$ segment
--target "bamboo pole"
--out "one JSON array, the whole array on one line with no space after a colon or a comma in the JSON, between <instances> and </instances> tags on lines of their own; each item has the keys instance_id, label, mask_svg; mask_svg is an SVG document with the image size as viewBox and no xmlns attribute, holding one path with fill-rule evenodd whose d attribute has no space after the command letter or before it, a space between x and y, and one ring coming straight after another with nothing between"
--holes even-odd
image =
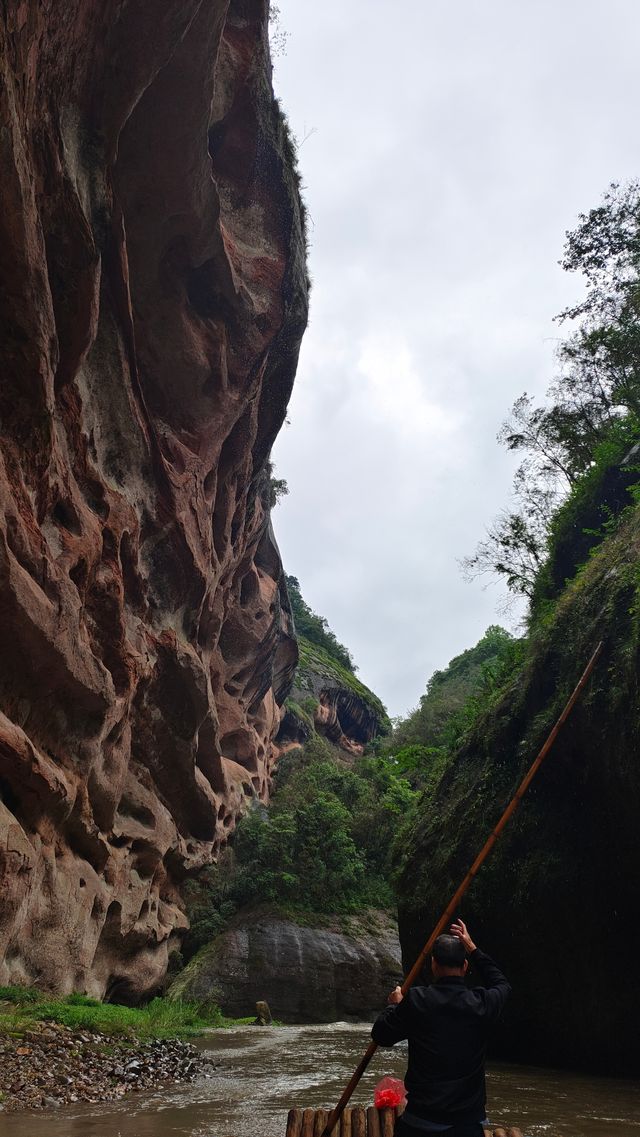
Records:
<instances>
[{"instance_id":1,"label":"bamboo pole","mask_svg":"<svg viewBox=\"0 0 640 1137\"><path fill-rule=\"evenodd\" d=\"M554 743L560 730L569 716L587 681L603 648L603 642L599 641L565 707L538 754L462 882L454 893L410 971L402 984L401 991L404 996L420 973L436 939L448 925L459 904L480 868L515 811ZM373 1040L369 1045L336 1106L331 1113L321 1137L329 1137L377 1049L377 1045Z\"/></svg>"},{"instance_id":2,"label":"bamboo pole","mask_svg":"<svg viewBox=\"0 0 640 1137\"><path fill-rule=\"evenodd\" d=\"M380 1120L377 1108L375 1106L367 1107L366 1113L367 1123L367 1137L381 1137Z\"/></svg>"},{"instance_id":3,"label":"bamboo pole","mask_svg":"<svg viewBox=\"0 0 640 1137\"><path fill-rule=\"evenodd\" d=\"M314 1137L321 1137L326 1125L328 1116L328 1111L324 1109L320 1109L316 1111L314 1126Z\"/></svg>"}]
</instances>

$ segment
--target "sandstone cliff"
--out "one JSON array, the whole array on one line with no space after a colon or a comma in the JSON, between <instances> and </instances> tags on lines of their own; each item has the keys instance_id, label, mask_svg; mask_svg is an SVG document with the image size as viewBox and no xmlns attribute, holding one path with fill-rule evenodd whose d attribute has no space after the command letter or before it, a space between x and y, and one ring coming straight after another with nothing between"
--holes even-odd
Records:
<instances>
[{"instance_id":1,"label":"sandstone cliff","mask_svg":"<svg viewBox=\"0 0 640 1137\"><path fill-rule=\"evenodd\" d=\"M377 736L388 732L390 724L385 707L380 700L355 674L357 669L350 652L336 637L325 618L316 614L303 599L297 577L286 576L288 591L299 649L299 659L277 742L281 751L306 742L314 730L325 736L339 749L353 756L361 755L366 745Z\"/></svg>"},{"instance_id":2,"label":"sandstone cliff","mask_svg":"<svg viewBox=\"0 0 640 1137\"><path fill-rule=\"evenodd\" d=\"M178 887L187 873L212 859L249 795L267 795L272 738L297 658L278 552L269 525L268 453L286 412L305 320L307 289L302 215L290 143L272 91L267 38L267 0L71 1L63 6L8 0L0 16L0 167L2 178L0 289L3 379L0 395L0 980L132 999L154 987L164 972L170 945L185 922Z\"/></svg>"},{"instance_id":3,"label":"sandstone cliff","mask_svg":"<svg viewBox=\"0 0 640 1137\"><path fill-rule=\"evenodd\" d=\"M174 983L170 992L171 997L218 1003L226 1014L237 1017L251 1015L258 1000L267 1000L274 1018L288 1022L329 1022L347 1019L369 1019L375 1017L401 974L400 948L395 924L386 914L372 911L343 918L342 923L331 926L301 925L268 909L239 913L229 928L198 953Z\"/></svg>"},{"instance_id":4,"label":"sandstone cliff","mask_svg":"<svg viewBox=\"0 0 640 1137\"><path fill-rule=\"evenodd\" d=\"M310 712L314 701L313 718L315 729L342 750L353 755L363 754L365 745L378 735L387 731L390 726L386 711L379 698L351 672L341 666L339 662L321 647L299 636L299 662L295 673L291 695L293 701L308 707ZM282 727L288 726L286 719Z\"/></svg>"}]
</instances>

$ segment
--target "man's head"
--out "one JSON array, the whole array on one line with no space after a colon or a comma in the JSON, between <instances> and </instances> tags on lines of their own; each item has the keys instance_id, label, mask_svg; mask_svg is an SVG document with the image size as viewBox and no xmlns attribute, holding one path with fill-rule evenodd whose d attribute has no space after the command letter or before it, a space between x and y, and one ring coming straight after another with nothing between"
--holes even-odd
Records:
<instances>
[{"instance_id":1,"label":"man's head","mask_svg":"<svg viewBox=\"0 0 640 1137\"><path fill-rule=\"evenodd\" d=\"M436 979L446 976L462 976L466 973L468 966L465 946L461 939L457 936L445 934L438 937L435 941L432 952L432 972Z\"/></svg>"}]
</instances>

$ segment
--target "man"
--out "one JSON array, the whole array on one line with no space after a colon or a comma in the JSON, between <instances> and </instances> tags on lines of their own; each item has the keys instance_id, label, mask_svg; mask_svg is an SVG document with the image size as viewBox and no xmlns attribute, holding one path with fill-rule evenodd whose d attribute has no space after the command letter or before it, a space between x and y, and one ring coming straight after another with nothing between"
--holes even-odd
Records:
<instances>
[{"instance_id":1,"label":"man","mask_svg":"<svg viewBox=\"0 0 640 1137\"><path fill-rule=\"evenodd\" d=\"M483 1125L486 1121L485 1059L488 1034L492 1023L498 1018L511 989L509 983L493 961L474 944L462 919L450 927L450 935L442 935L435 941L432 954L433 985L412 987L403 999L399 986L389 996L389 1005L377 1019L372 1029L372 1038L381 1046L390 1046L408 1038L408 1065L405 1081L407 1096L406 1111L396 1121L395 1137L483 1137ZM470 961L477 971L483 986L468 988L464 980Z\"/></svg>"}]
</instances>

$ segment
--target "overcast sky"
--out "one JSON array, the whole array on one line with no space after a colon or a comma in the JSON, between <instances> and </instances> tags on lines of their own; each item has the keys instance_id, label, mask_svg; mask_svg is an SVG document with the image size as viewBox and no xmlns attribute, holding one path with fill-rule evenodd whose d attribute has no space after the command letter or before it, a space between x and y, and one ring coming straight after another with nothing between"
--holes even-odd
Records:
<instances>
[{"instance_id":1,"label":"overcast sky","mask_svg":"<svg viewBox=\"0 0 640 1137\"><path fill-rule=\"evenodd\" d=\"M475 642L490 623L499 621L500 588L464 583L456 561L472 551L509 494L513 461L494 440L511 402L523 391L542 394L553 374L554 315L581 292L580 283L558 268L565 231L600 199L609 182L639 175L640 2L632 0L278 0L287 48L275 60L275 85L297 136L310 221L312 306L289 417L273 452L278 476L286 478L290 492L275 511L274 523L287 571L299 577L304 597L352 651L362 677L396 715L414 707L432 671Z\"/></svg>"}]
</instances>

